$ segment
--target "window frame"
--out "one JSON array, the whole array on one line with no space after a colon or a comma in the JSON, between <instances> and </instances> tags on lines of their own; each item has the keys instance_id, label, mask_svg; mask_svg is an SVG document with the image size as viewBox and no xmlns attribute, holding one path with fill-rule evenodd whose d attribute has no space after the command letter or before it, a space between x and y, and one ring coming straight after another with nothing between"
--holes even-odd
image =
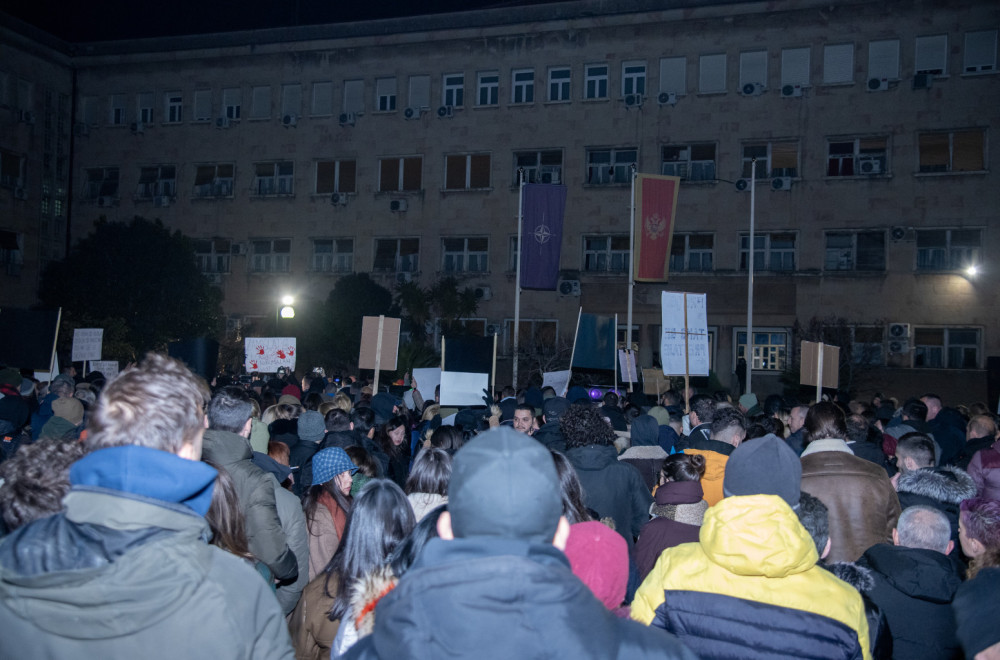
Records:
<instances>
[{"instance_id":1,"label":"window frame","mask_svg":"<svg viewBox=\"0 0 1000 660\"><path fill-rule=\"evenodd\" d=\"M886 252L887 244L885 230L829 230L824 232L824 249L823 270L828 273L881 273L886 271L887 265ZM876 265L860 265L862 255L866 253L874 254L872 247L861 246L862 240L872 239L877 236L881 238L881 254L880 263L870 262ZM830 242L831 237L845 237L849 238L849 244L840 246L835 245L831 247ZM838 266L830 268L831 254L839 251L840 255L836 260Z\"/></svg>"},{"instance_id":2,"label":"window frame","mask_svg":"<svg viewBox=\"0 0 1000 660\"><path fill-rule=\"evenodd\" d=\"M607 62L599 63L594 63L584 64L584 77L583 96L584 100L607 100L609 97L609 76L610 68ZM603 73L597 72L603 68Z\"/></svg>"},{"instance_id":3,"label":"window frame","mask_svg":"<svg viewBox=\"0 0 1000 660\"><path fill-rule=\"evenodd\" d=\"M944 273L964 271L971 266L981 265L984 247L983 240L983 229L979 227L947 227L945 228L922 228L915 230L915 265L913 269L917 272ZM958 241L954 235L959 232L976 233L978 241L963 243ZM926 245L921 246L921 241L928 241L933 233L944 232L943 244Z\"/></svg>"},{"instance_id":4,"label":"window frame","mask_svg":"<svg viewBox=\"0 0 1000 660\"><path fill-rule=\"evenodd\" d=\"M520 317L519 324L518 346L520 350L533 350L554 351L558 349L559 327L559 320L555 318L526 318ZM513 350L513 330L514 319L504 317L502 324L502 332L503 338L502 347L503 355L511 355ZM527 324L527 333L523 332ZM543 329L551 326L551 330Z\"/></svg>"},{"instance_id":5,"label":"window frame","mask_svg":"<svg viewBox=\"0 0 1000 660\"><path fill-rule=\"evenodd\" d=\"M943 326L918 326L913 329L913 353L912 362L913 368L965 370L977 370L982 368L983 346L983 329L979 327ZM974 366L958 366L954 365L952 349L967 350L972 349L974 353ZM964 342L952 341L952 333L976 332L976 344ZM919 343L920 335L927 337L927 333L939 332L943 335L941 344ZM941 353L935 358L931 360L933 364L927 364L928 350L937 348Z\"/></svg>"},{"instance_id":6,"label":"window frame","mask_svg":"<svg viewBox=\"0 0 1000 660\"><path fill-rule=\"evenodd\" d=\"M706 53L699 55L698 88L698 94L723 94L728 92L728 55L724 53ZM721 82L721 87L713 87L712 85ZM721 61L721 69L718 67Z\"/></svg>"},{"instance_id":7,"label":"window frame","mask_svg":"<svg viewBox=\"0 0 1000 660\"><path fill-rule=\"evenodd\" d=\"M513 185L518 186L518 171L523 168L525 172L525 183L549 183L558 184L563 182L564 155L562 149L540 149L532 150L514 151L513 156ZM546 182L541 179L547 174L550 176L550 181ZM534 164L527 164L528 157L533 158ZM558 163L554 162L553 156L558 156Z\"/></svg>"},{"instance_id":8,"label":"window frame","mask_svg":"<svg viewBox=\"0 0 1000 660\"><path fill-rule=\"evenodd\" d=\"M586 234L581 237L582 247L581 273L592 274L620 274L630 272L631 262L631 256L629 248L629 234ZM595 245L595 241L607 241L603 248Z\"/></svg>"},{"instance_id":9,"label":"window frame","mask_svg":"<svg viewBox=\"0 0 1000 660\"><path fill-rule=\"evenodd\" d=\"M779 374L787 368L790 355L790 342L792 334L791 329L779 327L754 327L751 345L752 361L747 362L755 374ZM745 359L747 343L747 328L743 326L733 327L733 365L741 358ZM757 338L762 335L767 335L766 343L758 343ZM775 335L784 335L784 342L780 343L775 341ZM762 347L760 354L756 350L758 346ZM745 335L741 344L740 335ZM763 366L772 361L772 366Z\"/></svg>"},{"instance_id":10,"label":"window frame","mask_svg":"<svg viewBox=\"0 0 1000 660\"><path fill-rule=\"evenodd\" d=\"M765 141L746 141L741 144L742 163L741 168L741 178L749 179L751 175L751 164L754 154L747 155L747 149L759 149L766 146L765 161L765 168L757 167L756 180L764 180L781 177L799 178L799 173L801 161L801 141L797 139L773 139ZM774 168L775 145L794 145L795 157L795 167ZM760 156L757 156L759 166Z\"/></svg>"},{"instance_id":11,"label":"window frame","mask_svg":"<svg viewBox=\"0 0 1000 660\"><path fill-rule=\"evenodd\" d=\"M314 238L310 241L312 249L310 261L310 272L345 274L354 272L354 238L327 238ZM330 243L330 252L320 252L316 250L320 243ZM340 249L346 247L350 249Z\"/></svg>"},{"instance_id":12,"label":"window frame","mask_svg":"<svg viewBox=\"0 0 1000 660\"><path fill-rule=\"evenodd\" d=\"M420 237L377 237L374 239L372 271L378 273L419 273ZM378 255L380 243L395 243L392 267L379 267ZM402 254L404 241L415 245L416 249L413 253ZM412 257L408 261L407 257Z\"/></svg>"},{"instance_id":13,"label":"window frame","mask_svg":"<svg viewBox=\"0 0 1000 660\"><path fill-rule=\"evenodd\" d=\"M529 105L534 103L535 79L535 74L533 66L526 68L511 69L511 88L510 105Z\"/></svg>"},{"instance_id":14,"label":"window frame","mask_svg":"<svg viewBox=\"0 0 1000 660\"><path fill-rule=\"evenodd\" d=\"M134 198L138 200L149 200L163 196L175 198L177 191L177 166L170 164L139 166L139 181L136 187ZM154 179L148 181L151 170L155 170Z\"/></svg>"},{"instance_id":15,"label":"window frame","mask_svg":"<svg viewBox=\"0 0 1000 660\"><path fill-rule=\"evenodd\" d=\"M376 112L390 113L396 111L397 107L398 85L396 77L386 77L376 78L375 83L375 90L376 94L375 103Z\"/></svg>"},{"instance_id":16,"label":"window frame","mask_svg":"<svg viewBox=\"0 0 1000 660\"><path fill-rule=\"evenodd\" d=\"M241 118L242 98L242 87L224 88L222 96L222 117L234 122L238 122Z\"/></svg>"},{"instance_id":17,"label":"window frame","mask_svg":"<svg viewBox=\"0 0 1000 660\"><path fill-rule=\"evenodd\" d=\"M379 158L378 193L418 193L423 190L422 183L422 165L423 157L415 154L410 156L390 156ZM388 182L384 180L383 174L387 171L387 167L391 161L397 162L396 187L391 189L386 187ZM417 175L416 187L407 187L407 177L413 173L412 167L416 167Z\"/></svg>"},{"instance_id":18,"label":"window frame","mask_svg":"<svg viewBox=\"0 0 1000 660\"><path fill-rule=\"evenodd\" d=\"M235 163L203 163L195 165L195 181L192 193L192 199L202 199L233 198L235 188ZM198 181L204 178L202 170L206 170L211 167L213 171L211 181L199 184ZM228 168L228 177L226 174Z\"/></svg>"},{"instance_id":19,"label":"window frame","mask_svg":"<svg viewBox=\"0 0 1000 660\"><path fill-rule=\"evenodd\" d=\"M260 198L283 197L295 196L294 178L295 174L294 161L288 160L279 160L275 161L262 161L254 163L254 178L250 196ZM271 166L273 174L265 175L261 173L266 166Z\"/></svg>"},{"instance_id":20,"label":"window frame","mask_svg":"<svg viewBox=\"0 0 1000 660\"><path fill-rule=\"evenodd\" d=\"M495 107L499 106L500 71L496 70L477 72L477 107Z\"/></svg>"},{"instance_id":21,"label":"window frame","mask_svg":"<svg viewBox=\"0 0 1000 660\"><path fill-rule=\"evenodd\" d=\"M195 256L199 272L206 274L225 274L231 272L231 266L232 240L224 238L195 238L194 243ZM211 248L207 251L198 249L207 243Z\"/></svg>"},{"instance_id":22,"label":"window frame","mask_svg":"<svg viewBox=\"0 0 1000 660\"><path fill-rule=\"evenodd\" d=\"M754 236L755 242L763 239L763 247L754 246L754 272L795 273L798 269L798 233L793 230L781 231L776 229L775 231L755 232ZM749 233L740 232L738 242L738 271L745 272L749 269ZM792 247L774 245L775 237L790 237L792 241ZM776 268L774 262L774 256L781 256L782 267ZM791 255L791 267L784 267L785 256ZM763 253L763 258L759 257Z\"/></svg>"},{"instance_id":23,"label":"window frame","mask_svg":"<svg viewBox=\"0 0 1000 660\"><path fill-rule=\"evenodd\" d=\"M629 185L631 181L631 165L638 165L638 147L610 148L600 147L586 148L585 159L587 170L586 186L614 186ZM594 160L593 156L605 152L609 153L607 162ZM632 158L627 158L627 154L632 154ZM605 171L601 172L602 167Z\"/></svg>"},{"instance_id":24,"label":"window frame","mask_svg":"<svg viewBox=\"0 0 1000 660\"><path fill-rule=\"evenodd\" d=\"M963 128L944 131L924 131L918 132L916 138L917 150L917 176L977 174L988 172L987 129L979 127ZM976 133L979 137L980 152L978 156L981 166L977 169L955 169L955 139L957 135L972 135ZM943 164L937 163L932 158L930 163L925 163L925 157L933 155L933 151L926 151L936 145L928 144L933 141L933 137L945 135L948 137L947 154L947 162Z\"/></svg>"},{"instance_id":25,"label":"window frame","mask_svg":"<svg viewBox=\"0 0 1000 660\"><path fill-rule=\"evenodd\" d=\"M973 75L992 74L997 73L998 30L994 28L985 30L972 30L964 33L962 71L963 75ZM992 52L992 57L985 57L977 62L970 63L970 56L977 51L970 43L970 38L974 35L982 35L986 38L983 45L985 49L984 53L975 53L983 56L987 50ZM991 37L992 47L987 44Z\"/></svg>"},{"instance_id":26,"label":"window frame","mask_svg":"<svg viewBox=\"0 0 1000 660\"><path fill-rule=\"evenodd\" d=\"M548 68L547 77L547 102L554 103L568 102L572 100L572 68L568 66L557 66Z\"/></svg>"},{"instance_id":27,"label":"window frame","mask_svg":"<svg viewBox=\"0 0 1000 660\"><path fill-rule=\"evenodd\" d=\"M450 274L476 274L481 275L489 273L489 236L441 236L441 259L440 268L442 273ZM481 249L472 249L471 241L477 241L476 247ZM454 243L461 240L461 247L457 249ZM485 241L485 246L478 245L480 241Z\"/></svg>"},{"instance_id":28,"label":"window frame","mask_svg":"<svg viewBox=\"0 0 1000 660\"><path fill-rule=\"evenodd\" d=\"M646 98L648 67L646 60L622 61L621 73L622 77L621 82L621 97L624 98L627 96L636 94Z\"/></svg>"},{"instance_id":29,"label":"window frame","mask_svg":"<svg viewBox=\"0 0 1000 660\"><path fill-rule=\"evenodd\" d=\"M315 161L313 189L315 195L327 195L336 193L353 194L357 193L357 159L321 159ZM320 188L321 179L320 175L322 167L333 164L332 188L328 190ZM354 183L348 190L344 184L350 182Z\"/></svg>"},{"instance_id":30,"label":"window frame","mask_svg":"<svg viewBox=\"0 0 1000 660\"><path fill-rule=\"evenodd\" d=\"M827 138L827 165L825 178L832 179L838 179L889 175L890 135L873 135L871 136L836 136ZM867 173L862 171L862 165L868 161L878 161L879 172ZM845 145L851 142L851 153L841 152L834 153L834 145ZM880 152L873 143L881 140L885 143Z\"/></svg>"},{"instance_id":31,"label":"window frame","mask_svg":"<svg viewBox=\"0 0 1000 660\"><path fill-rule=\"evenodd\" d=\"M714 272L714 232L675 232L671 240L671 251L668 256L670 272L699 273ZM691 247L691 238L707 238L711 240L711 246L707 248L701 246ZM692 267L692 259L696 256L699 267ZM678 255L680 257L679 264L677 259Z\"/></svg>"},{"instance_id":32,"label":"window frame","mask_svg":"<svg viewBox=\"0 0 1000 660\"><path fill-rule=\"evenodd\" d=\"M679 176L683 183L713 183L717 181L718 162L717 158L718 146L716 142L692 142L684 144L660 144L660 174L668 176ZM712 153L712 159L694 158L696 148L700 152L707 147L711 147ZM668 151L677 151L677 158L668 158ZM700 172L697 178L690 176L696 169Z\"/></svg>"},{"instance_id":33,"label":"window frame","mask_svg":"<svg viewBox=\"0 0 1000 660\"><path fill-rule=\"evenodd\" d=\"M98 167L84 168L84 200L95 201L103 197L110 197L117 200L120 196L120 168L116 166ZM99 171L102 175L99 179L91 175Z\"/></svg>"},{"instance_id":34,"label":"window frame","mask_svg":"<svg viewBox=\"0 0 1000 660\"><path fill-rule=\"evenodd\" d=\"M456 72L454 73L447 73L442 75L442 105L457 108L464 107L464 98L465 76L464 72Z\"/></svg>"},{"instance_id":35,"label":"window frame","mask_svg":"<svg viewBox=\"0 0 1000 660\"><path fill-rule=\"evenodd\" d=\"M262 238L258 237L249 239L250 247L250 253L247 262L248 271L252 273L284 273L291 272L291 248L292 240L288 238ZM262 243L269 243L268 250L264 252L256 252Z\"/></svg>"},{"instance_id":36,"label":"window frame","mask_svg":"<svg viewBox=\"0 0 1000 660\"><path fill-rule=\"evenodd\" d=\"M477 152L465 154L451 154L445 155L445 173L443 190L448 192L457 191L488 190L492 189L492 154L488 152ZM464 185L460 187L453 187L452 172L451 167L459 165L459 159L464 160L462 164ZM486 159L485 166L486 181L476 180L476 175L481 173L483 168L482 159ZM483 185L473 185L478 183Z\"/></svg>"}]
</instances>

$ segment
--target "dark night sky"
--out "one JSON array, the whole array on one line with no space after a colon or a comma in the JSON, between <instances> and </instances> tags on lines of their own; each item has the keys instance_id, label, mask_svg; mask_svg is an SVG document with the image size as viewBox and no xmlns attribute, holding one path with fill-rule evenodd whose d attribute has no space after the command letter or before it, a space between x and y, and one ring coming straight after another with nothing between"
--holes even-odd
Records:
<instances>
[{"instance_id":1,"label":"dark night sky","mask_svg":"<svg viewBox=\"0 0 1000 660\"><path fill-rule=\"evenodd\" d=\"M4 11L70 42L80 42L145 37L203 33L341 22L448 12L479 8L542 4L536 0L338 0L325 2L318 0L160 0L156 3L143 0L0 0L0 6Z\"/></svg>"}]
</instances>

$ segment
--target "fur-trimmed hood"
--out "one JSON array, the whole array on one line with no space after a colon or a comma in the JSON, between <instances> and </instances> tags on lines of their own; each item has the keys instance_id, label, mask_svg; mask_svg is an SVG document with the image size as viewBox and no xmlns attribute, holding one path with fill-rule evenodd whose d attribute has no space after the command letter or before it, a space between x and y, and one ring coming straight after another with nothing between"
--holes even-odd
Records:
<instances>
[{"instance_id":1,"label":"fur-trimmed hood","mask_svg":"<svg viewBox=\"0 0 1000 660\"><path fill-rule=\"evenodd\" d=\"M870 569L852 562L837 562L830 564L817 564L824 567L841 580L852 586L859 592L864 593L872 590L875 586L875 581Z\"/></svg>"},{"instance_id":2,"label":"fur-trimmed hood","mask_svg":"<svg viewBox=\"0 0 1000 660\"><path fill-rule=\"evenodd\" d=\"M935 468L927 468L918 470L901 475L898 481L897 488L897 493L907 493L927 497L942 502L952 504L958 504L962 501L976 496L977 490L974 482L967 472L959 468L950 466Z\"/></svg>"},{"instance_id":3,"label":"fur-trimmed hood","mask_svg":"<svg viewBox=\"0 0 1000 660\"><path fill-rule=\"evenodd\" d=\"M358 639L371 634L374 628L375 608L378 602L396 586L398 579L389 566L382 566L356 583L352 589L350 604L350 611L353 617Z\"/></svg>"}]
</instances>

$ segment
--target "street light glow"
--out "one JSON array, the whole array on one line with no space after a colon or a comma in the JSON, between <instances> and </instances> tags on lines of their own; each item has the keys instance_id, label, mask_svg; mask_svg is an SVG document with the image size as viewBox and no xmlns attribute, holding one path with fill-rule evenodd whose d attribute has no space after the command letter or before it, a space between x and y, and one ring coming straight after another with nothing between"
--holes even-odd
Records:
<instances>
[{"instance_id":1,"label":"street light glow","mask_svg":"<svg viewBox=\"0 0 1000 660\"><path fill-rule=\"evenodd\" d=\"M966 270L966 275L970 277L975 277L978 273L978 266L974 264L969 266Z\"/></svg>"},{"instance_id":2,"label":"street light glow","mask_svg":"<svg viewBox=\"0 0 1000 660\"><path fill-rule=\"evenodd\" d=\"M295 314L294 306L286 305L280 309L280 317L284 319L289 319L294 318Z\"/></svg>"},{"instance_id":3,"label":"street light glow","mask_svg":"<svg viewBox=\"0 0 1000 660\"><path fill-rule=\"evenodd\" d=\"M281 304L285 306L290 306L294 304L294 297L290 295L286 295L281 298Z\"/></svg>"}]
</instances>

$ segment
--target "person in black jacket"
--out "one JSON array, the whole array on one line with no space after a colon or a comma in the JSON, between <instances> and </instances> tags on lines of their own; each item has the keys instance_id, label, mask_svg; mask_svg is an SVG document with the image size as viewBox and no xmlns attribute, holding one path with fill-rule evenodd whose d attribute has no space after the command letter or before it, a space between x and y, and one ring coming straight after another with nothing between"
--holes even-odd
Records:
<instances>
[{"instance_id":1,"label":"person in black jacket","mask_svg":"<svg viewBox=\"0 0 1000 660\"><path fill-rule=\"evenodd\" d=\"M572 572L563 550L569 535L569 524L562 515L562 503L554 464L544 446L512 429L501 427L481 434L456 454L449 489L449 510L440 514L437 527L440 538L430 540L396 587L379 601L373 634L360 640L343 657L368 659L381 658L504 660L534 658L577 660L584 658L631 659L657 658L693 660L695 656L672 635L615 617Z\"/></svg>"}]
</instances>

